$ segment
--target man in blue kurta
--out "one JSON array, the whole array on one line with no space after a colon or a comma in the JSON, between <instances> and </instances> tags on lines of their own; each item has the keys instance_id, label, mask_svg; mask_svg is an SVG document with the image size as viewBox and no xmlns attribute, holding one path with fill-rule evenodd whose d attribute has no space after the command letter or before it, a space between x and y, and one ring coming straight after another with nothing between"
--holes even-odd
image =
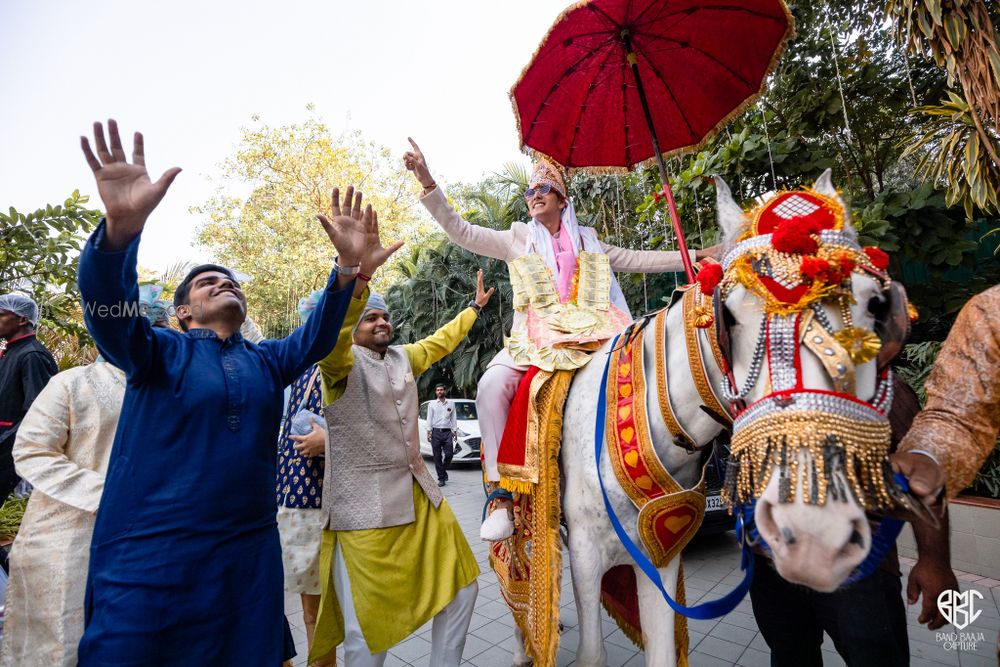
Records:
<instances>
[{"instance_id":1,"label":"man in blue kurta","mask_svg":"<svg viewBox=\"0 0 1000 667\"><path fill-rule=\"evenodd\" d=\"M319 217L339 256L312 318L285 339L248 343L238 332L246 316L246 302L238 282L226 268L207 264L193 270L178 288L174 304L182 331L155 329L132 308L138 297L136 259L140 235L148 217L180 170L170 169L156 182L151 182L145 168L142 136L136 132L133 163L127 163L115 122L109 121L109 149L100 123L94 123L96 157L85 137L81 142L106 209L106 216L81 253L78 279L83 298L86 324L103 356L126 373L127 387L93 537L86 601L86 628L79 649L79 665L227 665L277 666L286 658L289 635L283 614L282 569L274 496L275 464L274 447L281 415L283 388L334 348L360 270L370 275L399 245L383 249L378 240L377 219L369 206L362 214L359 194L348 188L342 216L338 190L333 191L333 218Z\"/></svg>"}]
</instances>

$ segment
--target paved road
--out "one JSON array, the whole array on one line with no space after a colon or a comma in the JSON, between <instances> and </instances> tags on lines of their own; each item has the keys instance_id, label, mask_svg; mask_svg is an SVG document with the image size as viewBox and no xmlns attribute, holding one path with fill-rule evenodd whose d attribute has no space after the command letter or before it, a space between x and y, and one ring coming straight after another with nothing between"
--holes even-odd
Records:
<instances>
[{"instance_id":1,"label":"paved road","mask_svg":"<svg viewBox=\"0 0 1000 667\"><path fill-rule=\"evenodd\" d=\"M507 667L511 666L512 619L500 597L496 580L488 565L486 545L477 538L484 498L479 467L453 470L445 493L481 566L480 591L464 654L464 664L474 667ZM766 667L769 663L768 648L757 628L748 598L723 619L690 622L691 653L689 659L691 667ZM946 650L934 633L916 624L917 608L907 608L912 667L947 665L962 667L984 667L996 665L997 634L1000 629L1000 588L990 589L974 583L963 584L963 589L974 588L983 593L982 614L965 632L982 633L986 640L978 643L977 651ZM691 602L718 597L729 590L739 581L738 562L739 551L732 534L693 540L684 554L687 596ZM559 653L559 667L572 666L578 639L577 618L570 578L568 557L564 556L561 620L564 626ZM644 667L644 657L609 618L605 617L603 626L609 667ZM387 667L409 666L428 667L430 647L430 624L392 649L386 663ZM297 596L286 596L286 608L299 651L295 667L305 666L306 640ZM845 664L833 650L832 642L827 636L824 645L824 665L840 666ZM903 563L904 577L911 564Z\"/></svg>"}]
</instances>

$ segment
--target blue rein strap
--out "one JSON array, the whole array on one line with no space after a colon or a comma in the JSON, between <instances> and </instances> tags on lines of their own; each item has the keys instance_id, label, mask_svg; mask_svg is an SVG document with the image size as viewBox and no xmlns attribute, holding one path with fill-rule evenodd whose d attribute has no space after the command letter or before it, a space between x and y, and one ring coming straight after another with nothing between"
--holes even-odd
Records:
<instances>
[{"instance_id":1,"label":"blue rein strap","mask_svg":"<svg viewBox=\"0 0 1000 667\"><path fill-rule=\"evenodd\" d=\"M487 516L490 504L494 499L501 498L512 500L513 498L512 494L508 491L501 488L497 488L488 495L484 507L482 517L482 521L485 521Z\"/></svg>"},{"instance_id":2,"label":"blue rein strap","mask_svg":"<svg viewBox=\"0 0 1000 667\"><path fill-rule=\"evenodd\" d=\"M733 610L745 596L749 589L753 574L753 557L748 543L743 539L741 531L737 532L742 546L740 567L744 572L744 577L734 590L721 598L690 607L680 604L669 595L664 587L659 571L628 535L617 516L608 497L601 472L601 459L604 437L604 427L607 409L606 399L608 374L611 356L609 351L601 383L595 428L595 450L598 478L605 507L612 525L619 539L634 561L659 590L667 603L675 612L689 618L698 619L707 619L721 617ZM611 349L615 348L621 336L619 335L613 341Z\"/></svg>"},{"instance_id":3,"label":"blue rein strap","mask_svg":"<svg viewBox=\"0 0 1000 667\"><path fill-rule=\"evenodd\" d=\"M865 559L845 581L844 585L850 585L868 577L875 572L889 551L895 544L905 522L895 518L886 516L881 519L872 539L872 544L868 554ZM898 472L893 475L894 479L904 492L909 492L909 484L905 476Z\"/></svg>"},{"instance_id":4,"label":"blue rein strap","mask_svg":"<svg viewBox=\"0 0 1000 667\"><path fill-rule=\"evenodd\" d=\"M853 584L866 578L874 573L896 541L902 529L905 522L895 518L886 516L881 519L878 527L873 535L871 547L866 557L843 583L840 588ZM757 544L770 553L770 548L759 534L756 528L754 519L755 501L750 502L736 508L736 531L738 535L746 534L751 546ZM895 480L906 493L909 489L908 482L900 473L894 473Z\"/></svg>"}]
</instances>

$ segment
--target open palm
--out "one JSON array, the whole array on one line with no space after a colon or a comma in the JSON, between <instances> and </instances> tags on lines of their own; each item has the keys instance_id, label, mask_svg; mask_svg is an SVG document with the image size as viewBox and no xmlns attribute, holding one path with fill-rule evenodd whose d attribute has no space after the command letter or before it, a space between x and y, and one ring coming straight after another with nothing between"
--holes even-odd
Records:
<instances>
[{"instance_id":1,"label":"open palm","mask_svg":"<svg viewBox=\"0 0 1000 667\"><path fill-rule=\"evenodd\" d=\"M155 183L150 180L145 164L143 136L137 132L134 137L133 162L128 163L122 146L116 121L108 120L110 148L106 142L102 125L98 122L94 122L94 139L97 152L96 157L86 137L81 137L81 146L94 175L105 210L107 219L106 240L114 249L123 247L141 232L149 215L162 199L173 180L181 170L177 168L168 169Z\"/></svg>"},{"instance_id":2,"label":"open palm","mask_svg":"<svg viewBox=\"0 0 1000 667\"><path fill-rule=\"evenodd\" d=\"M333 215L329 218L321 213L317 216L337 250L342 264L346 266L360 265L362 273L370 276L387 260L390 255L403 245L402 240L383 248L380 239L377 212L369 205L362 209L362 193L356 191L350 185L342 202L339 193L339 188L333 188L331 208Z\"/></svg>"}]
</instances>

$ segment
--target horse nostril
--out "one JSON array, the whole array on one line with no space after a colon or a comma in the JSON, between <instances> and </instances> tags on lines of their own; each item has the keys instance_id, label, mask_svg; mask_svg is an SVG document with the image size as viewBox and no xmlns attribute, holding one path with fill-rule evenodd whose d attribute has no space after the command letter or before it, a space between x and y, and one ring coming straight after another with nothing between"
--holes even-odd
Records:
<instances>
[{"instance_id":1,"label":"horse nostril","mask_svg":"<svg viewBox=\"0 0 1000 667\"><path fill-rule=\"evenodd\" d=\"M794 534L790 528L786 527L782 527L781 532L782 536L787 544L791 545L796 543L796 539Z\"/></svg>"},{"instance_id":2,"label":"horse nostril","mask_svg":"<svg viewBox=\"0 0 1000 667\"><path fill-rule=\"evenodd\" d=\"M864 547L864 539L860 531L854 528L850 537L849 544L853 544L863 549Z\"/></svg>"}]
</instances>

